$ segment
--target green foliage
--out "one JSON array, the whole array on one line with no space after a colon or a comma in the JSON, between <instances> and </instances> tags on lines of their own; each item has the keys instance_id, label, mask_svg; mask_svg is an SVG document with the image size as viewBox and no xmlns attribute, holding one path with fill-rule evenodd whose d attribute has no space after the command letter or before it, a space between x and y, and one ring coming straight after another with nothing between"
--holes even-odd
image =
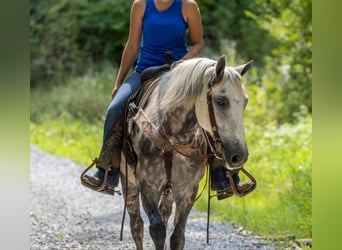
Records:
<instances>
[{"instance_id":1,"label":"green foliage","mask_svg":"<svg viewBox=\"0 0 342 250\"><path fill-rule=\"evenodd\" d=\"M219 201L212 199L212 213L213 219L232 221L256 233L267 236L294 235L298 238L312 238L312 120L310 116L298 118L297 124L284 124L280 126L272 123L262 126L257 125L252 122L246 123L246 133L250 155L248 162L244 165L248 171L253 174L257 181L257 189L252 193L242 198L235 197L228 199ZM196 204L196 208L206 211L207 203L207 194L204 194ZM203 179L201 185L205 185Z\"/></svg>"},{"instance_id":2,"label":"green foliage","mask_svg":"<svg viewBox=\"0 0 342 250\"><path fill-rule=\"evenodd\" d=\"M276 46L276 42L268 33L268 32L261 28L254 19L250 18L245 12L249 10L254 10L257 5L256 5L254 1L245 0L243 1L239 0L231 1L220 0L216 1L201 0L197 1L202 14L202 19L204 32L205 52L210 55L213 54L224 53L225 47L227 44L232 45L237 52L242 58L253 59L258 62L259 67L264 67L264 56L271 53L269 52ZM258 42L262 39L262 43ZM230 57L229 53L227 56Z\"/></svg>"},{"instance_id":3,"label":"green foliage","mask_svg":"<svg viewBox=\"0 0 342 250\"><path fill-rule=\"evenodd\" d=\"M238 0L234 1L197 1L202 11L206 49L205 53L210 55L218 53L226 54L230 65L234 65L246 62L249 58L255 61L252 77L247 81L253 93L264 99L257 101L262 103L263 110L257 110L263 114L268 114L267 120L277 120L280 124L285 121L296 121L295 114L305 109L311 114L312 108L312 89L311 85L312 75L312 29L311 0L299 1L261 1ZM221 8L217 6L226 6Z\"/></svg>"},{"instance_id":4,"label":"green foliage","mask_svg":"<svg viewBox=\"0 0 342 250\"><path fill-rule=\"evenodd\" d=\"M44 88L38 88L31 89L30 108L30 120L36 123L43 123L48 119L57 119L62 116L65 119L77 119L84 122L96 123L97 122L102 121L107 107L111 100L111 92L114 86L116 71L111 68L107 67L104 70L95 72L91 71L84 75L77 77L71 77L67 80L67 84L61 85L56 85L47 90Z\"/></svg>"},{"instance_id":5,"label":"green foliage","mask_svg":"<svg viewBox=\"0 0 342 250\"><path fill-rule=\"evenodd\" d=\"M246 11L246 14L257 22L259 26L267 31L274 38L278 41L279 45L271 51L271 54L265 56L266 66L259 77L265 90L269 97L269 101L268 108L277 110L278 115L274 117L279 121L290 121L294 119L293 114L300 111L303 105L311 112L312 108L312 67L312 5L311 0L297 0L293 1L273 1L269 2L261 1L256 1L259 7L259 11Z\"/></svg>"},{"instance_id":6,"label":"green foliage","mask_svg":"<svg viewBox=\"0 0 342 250\"><path fill-rule=\"evenodd\" d=\"M87 0L77 1L77 12L75 13L79 22L80 29L77 42L82 50L87 51L94 62L100 62L107 60L114 62L119 62L121 58L121 52L128 36L129 30L129 14L132 1L122 0L103 0L99 1Z\"/></svg>"},{"instance_id":7,"label":"green foliage","mask_svg":"<svg viewBox=\"0 0 342 250\"><path fill-rule=\"evenodd\" d=\"M66 73L76 73L81 69L83 54L78 48L76 43L78 28L77 22L72 10L67 1L43 1L35 0L31 2L30 28L31 58L31 86L34 86L40 82L50 81L53 80L56 82L63 82Z\"/></svg>"},{"instance_id":8,"label":"green foliage","mask_svg":"<svg viewBox=\"0 0 342 250\"><path fill-rule=\"evenodd\" d=\"M241 63L253 58L255 62L253 77L248 80L253 85L257 85L267 98L264 102L264 109L271 110L272 116L268 118L280 122L295 121L294 113L299 112L304 105L310 114L312 107L311 81L312 77L311 65L312 61L312 29L311 0L278 1L242 0L227 1L223 0L197 0L202 16L205 46L203 56L212 57L222 54L226 54L229 62ZM88 71L90 66L98 70L109 64L118 65L120 61L122 50L128 35L130 6L133 1L121 0L101 0L97 1L89 0L52 1L32 0L30 9L31 79L31 87L52 86L65 84L69 75L81 75Z\"/></svg>"},{"instance_id":9,"label":"green foliage","mask_svg":"<svg viewBox=\"0 0 342 250\"><path fill-rule=\"evenodd\" d=\"M70 120L69 117L64 117L63 115L58 118L53 120L49 119L46 119L43 124L37 124L33 122L30 123L30 142L37 145L44 151L70 159L83 166L88 166L95 157L98 157L102 141L103 124L99 122L94 124L86 123L80 120Z\"/></svg>"},{"instance_id":10,"label":"green foliage","mask_svg":"<svg viewBox=\"0 0 342 250\"><path fill-rule=\"evenodd\" d=\"M109 66L100 71L89 70L87 74L68 78L66 84L53 86L51 89L41 88L35 88L31 89L30 117L31 121L30 126L30 141L38 146L47 152L65 157L71 159L77 163L85 166L90 164L91 160L98 156L102 142L103 130L103 120L106 109L111 100L111 93L116 76L116 71Z\"/></svg>"},{"instance_id":11,"label":"green foliage","mask_svg":"<svg viewBox=\"0 0 342 250\"><path fill-rule=\"evenodd\" d=\"M96 65L99 67L108 61L112 62L119 62L122 50L128 34L129 20L129 12L132 1L120 0L102 0L98 1L88 0L49 1L31 0L30 17L30 30L31 34L30 38L31 50L31 86L42 85L62 84L66 81L65 77L69 74L77 74L87 72L89 65Z\"/></svg>"}]
</instances>

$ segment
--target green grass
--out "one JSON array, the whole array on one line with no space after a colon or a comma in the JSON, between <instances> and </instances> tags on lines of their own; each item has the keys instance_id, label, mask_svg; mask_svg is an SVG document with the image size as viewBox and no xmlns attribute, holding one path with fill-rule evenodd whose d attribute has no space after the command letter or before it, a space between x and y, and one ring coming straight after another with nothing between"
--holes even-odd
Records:
<instances>
[{"instance_id":1,"label":"green grass","mask_svg":"<svg viewBox=\"0 0 342 250\"><path fill-rule=\"evenodd\" d=\"M297 122L293 124L277 124L271 121L263 103L267 101L266 96L257 92L251 85L250 94L250 102L246 110L245 121L246 134L250 155L245 167L257 179L258 185L256 190L247 196L242 198L235 197L219 201L212 199L211 218L216 220L233 222L257 234L271 236L293 235L297 238L312 238L312 174L312 119L304 108L300 114L295 114ZM112 69L107 69L102 72L89 74L83 77L69 79L67 83L50 89L31 89L31 107L30 141L47 152L68 158L83 166L88 166L94 158L98 156L102 142L103 122L103 115L110 100L115 74ZM206 211L207 207L206 193L196 202L195 208ZM203 179L200 185L204 185Z\"/></svg>"},{"instance_id":2,"label":"green grass","mask_svg":"<svg viewBox=\"0 0 342 250\"><path fill-rule=\"evenodd\" d=\"M31 119L30 128L30 141L48 152L69 158L82 165L89 165L92 159L98 156L102 142L103 119L107 106L111 99L111 93L115 80L116 74L116 70L109 67L97 72L89 70L88 74L81 77L71 77L64 83L56 85L51 88L37 88L31 89L30 108L30 115Z\"/></svg>"},{"instance_id":3,"label":"green grass","mask_svg":"<svg viewBox=\"0 0 342 250\"><path fill-rule=\"evenodd\" d=\"M47 120L42 124L30 123L30 142L39 146L39 147L47 152L65 157L71 159L77 163L84 166L89 165L94 158L99 154L102 141L102 123L94 124L85 123L79 120L77 120L66 122L62 117L55 120Z\"/></svg>"}]
</instances>

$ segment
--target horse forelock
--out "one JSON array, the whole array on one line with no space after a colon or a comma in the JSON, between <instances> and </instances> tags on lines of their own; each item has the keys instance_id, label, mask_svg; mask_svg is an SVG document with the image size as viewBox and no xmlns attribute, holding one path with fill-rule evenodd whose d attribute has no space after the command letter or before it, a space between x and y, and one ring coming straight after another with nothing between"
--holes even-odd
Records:
<instances>
[{"instance_id":1,"label":"horse forelock","mask_svg":"<svg viewBox=\"0 0 342 250\"><path fill-rule=\"evenodd\" d=\"M239 95L244 97L248 95L245 92L245 88L242 82L242 78L240 74L232 67L226 67L225 72L226 77L228 78L229 84L231 84L232 88L234 88Z\"/></svg>"}]
</instances>

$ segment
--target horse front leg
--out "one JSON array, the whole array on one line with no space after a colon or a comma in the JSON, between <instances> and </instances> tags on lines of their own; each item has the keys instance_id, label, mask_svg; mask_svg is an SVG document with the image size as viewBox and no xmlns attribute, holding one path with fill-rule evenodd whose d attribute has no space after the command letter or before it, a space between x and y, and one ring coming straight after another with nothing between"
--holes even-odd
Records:
<instances>
[{"instance_id":1,"label":"horse front leg","mask_svg":"<svg viewBox=\"0 0 342 250\"><path fill-rule=\"evenodd\" d=\"M189 190L189 194L185 197L176 201L176 207L174 223L174 230L170 238L170 246L171 250L183 250L185 243L185 228L188 216L193 206L196 195L197 194L198 186L194 188L190 192Z\"/></svg>"},{"instance_id":2,"label":"horse front leg","mask_svg":"<svg viewBox=\"0 0 342 250\"><path fill-rule=\"evenodd\" d=\"M140 209L139 192L138 188L136 185L135 179L128 180L127 190L126 189L126 179L124 175L121 177L122 189L125 197L127 191L127 200L127 201L126 205L128 213L130 217L130 226L131 234L134 240L136 247L137 250L143 250L143 246L144 228L143 221L141 217ZM130 175L131 178L134 175Z\"/></svg>"},{"instance_id":3,"label":"horse front leg","mask_svg":"<svg viewBox=\"0 0 342 250\"><path fill-rule=\"evenodd\" d=\"M149 231L151 237L154 243L155 247L156 250L164 250L166 246L165 244L166 236L166 227L163 221L162 220L158 207L157 202L159 200L158 196L160 196L154 192L149 188L148 188L146 184L141 184L141 198L144 209L148 217L150 222Z\"/></svg>"},{"instance_id":4,"label":"horse front leg","mask_svg":"<svg viewBox=\"0 0 342 250\"><path fill-rule=\"evenodd\" d=\"M174 201L173 197L173 193L167 194L169 195L162 194L161 200L159 206L159 211L161 215L162 220L165 226L167 226L168 222L168 220L172 212L172 205Z\"/></svg>"},{"instance_id":5,"label":"horse front leg","mask_svg":"<svg viewBox=\"0 0 342 250\"><path fill-rule=\"evenodd\" d=\"M132 197L127 199L127 210L129 214L130 218L130 228L132 236L135 242L136 248L138 250L143 250L143 238L144 234L143 221L141 217L140 211L140 207L139 196L137 195L136 197Z\"/></svg>"}]
</instances>

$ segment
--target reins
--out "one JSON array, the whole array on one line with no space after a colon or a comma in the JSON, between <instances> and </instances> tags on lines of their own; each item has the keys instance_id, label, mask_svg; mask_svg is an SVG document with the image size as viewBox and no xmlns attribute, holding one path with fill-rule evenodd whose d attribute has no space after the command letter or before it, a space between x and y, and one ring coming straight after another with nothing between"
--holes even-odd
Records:
<instances>
[{"instance_id":1,"label":"reins","mask_svg":"<svg viewBox=\"0 0 342 250\"><path fill-rule=\"evenodd\" d=\"M128 165L127 158L128 154L127 147L128 129L127 126L124 126L123 146L123 149L125 157L125 183L124 202L124 206L121 224L120 237L120 241L124 240L123 239L123 236L124 224L126 212L128 196ZM125 110L125 117L129 117L127 115L127 107Z\"/></svg>"}]
</instances>

